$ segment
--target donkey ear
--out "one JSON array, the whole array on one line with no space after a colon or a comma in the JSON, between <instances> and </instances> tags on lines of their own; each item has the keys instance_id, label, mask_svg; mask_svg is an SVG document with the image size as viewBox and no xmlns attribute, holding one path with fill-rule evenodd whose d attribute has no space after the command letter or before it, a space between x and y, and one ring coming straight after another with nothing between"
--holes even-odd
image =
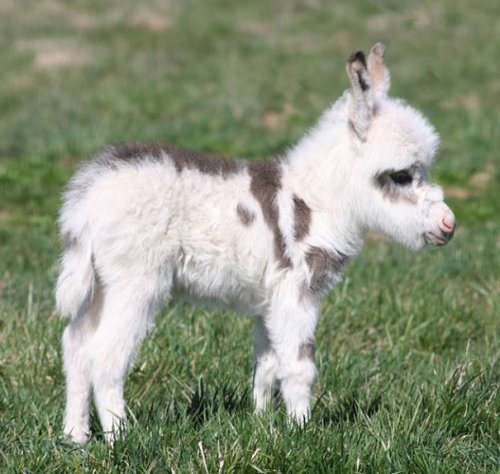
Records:
<instances>
[{"instance_id":1,"label":"donkey ear","mask_svg":"<svg viewBox=\"0 0 500 474\"><path fill-rule=\"evenodd\" d=\"M368 70L366 58L363 51L356 51L348 58L346 66L347 73L350 81L350 98L348 108L348 112L349 126L359 140L363 142L366 141L367 133L371 122L373 106L373 96L371 91L372 85L372 80Z\"/></svg>"},{"instance_id":2,"label":"donkey ear","mask_svg":"<svg viewBox=\"0 0 500 474\"><path fill-rule=\"evenodd\" d=\"M372 91L375 101L387 97L390 86L390 75L388 70L385 65L384 59L385 53L385 46L381 43L377 43L372 48L367 60L368 71L371 77L373 86L373 91Z\"/></svg>"}]
</instances>

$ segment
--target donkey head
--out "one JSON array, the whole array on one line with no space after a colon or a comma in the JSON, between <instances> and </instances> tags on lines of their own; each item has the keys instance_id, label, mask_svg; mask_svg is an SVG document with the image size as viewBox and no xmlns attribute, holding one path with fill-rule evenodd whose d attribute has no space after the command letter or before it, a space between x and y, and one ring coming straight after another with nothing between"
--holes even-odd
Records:
<instances>
[{"instance_id":1,"label":"donkey head","mask_svg":"<svg viewBox=\"0 0 500 474\"><path fill-rule=\"evenodd\" d=\"M429 172L439 141L438 135L422 114L400 100L389 98L390 76L384 62L385 47L379 43L373 47L368 57L361 51L354 52L347 61L347 71L350 82L350 90L347 108L350 141L354 156L353 160L355 205L360 215L360 225L367 231L378 232L411 248L421 248L424 244L445 245L451 238L455 228L455 218L449 207L444 203L442 190L429 181Z\"/></svg>"}]
</instances>

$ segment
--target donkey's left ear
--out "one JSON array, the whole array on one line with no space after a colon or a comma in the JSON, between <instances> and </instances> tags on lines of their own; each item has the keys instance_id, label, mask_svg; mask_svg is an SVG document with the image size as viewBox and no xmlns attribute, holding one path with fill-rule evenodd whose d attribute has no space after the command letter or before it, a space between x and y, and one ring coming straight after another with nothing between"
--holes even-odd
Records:
<instances>
[{"instance_id":1,"label":"donkey's left ear","mask_svg":"<svg viewBox=\"0 0 500 474\"><path fill-rule=\"evenodd\" d=\"M372 47L372 49L367 59L363 51L356 51L348 58L346 68L350 83L350 99L348 107L349 125L356 138L362 142L366 141L368 131L374 114L376 110L377 102L386 97L390 86L390 76L384 62L385 47L382 43L378 43Z\"/></svg>"},{"instance_id":2,"label":"donkey's left ear","mask_svg":"<svg viewBox=\"0 0 500 474\"><path fill-rule=\"evenodd\" d=\"M390 87L390 75L388 70L385 65L384 59L385 55L385 46L381 43L377 43L372 48L367 60L368 71L372 81L373 89L372 91L375 101L386 98Z\"/></svg>"},{"instance_id":3,"label":"donkey's left ear","mask_svg":"<svg viewBox=\"0 0 500 474\"><path fill-rule=\"evenodd\" d=\"M348 116L350 129L361 142L365 142L372 118L373 112L373 107L372 80L369 72L365 55L363 51L356 51L348 58L346 66L347 74L350 81L350 95L348 107Z\"/></svg>"}]
</instances>

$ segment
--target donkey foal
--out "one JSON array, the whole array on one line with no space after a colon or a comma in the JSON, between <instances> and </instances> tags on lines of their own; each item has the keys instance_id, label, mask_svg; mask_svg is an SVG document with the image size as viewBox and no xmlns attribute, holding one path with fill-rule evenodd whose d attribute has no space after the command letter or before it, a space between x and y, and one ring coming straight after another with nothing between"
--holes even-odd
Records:
<instances>
[{"instance_id":1,"label":"donkey foal","mask_svg":"<svg viewBox=\"0 0 500 474\"><path fill-rule=\"evenodd\" d=\"M346 63L351 88L323 114L317 125L280 159L259 163L224 160L166 146L134 144L109 148L81 169L68 185L60 218L61 232L65 247L56 294L59 311L72 319L63 336L67 399L64 430L75 442L84 443L89 435L89 406L92 387L102 427L110 440L125 418L124 383L130 363L151 326L160 307L180 294L195 300L213 300L255 317L255 372L253 393L257 412L265 409L274 383L278 380L289 417L302 424L310 415L311 390L316 377L314 357L314 335L321 298L339 281L345 262L360 251L367 232L378 232L413 249L448 243L456 226L451 210L444 204L442 190L428 181L428 172L439 141L433 128L420 113L400 100L387 97L390 81L384 62L384 45L374 45L367 59L362 51L354 52Z\"/></svg>"}]
</instances>

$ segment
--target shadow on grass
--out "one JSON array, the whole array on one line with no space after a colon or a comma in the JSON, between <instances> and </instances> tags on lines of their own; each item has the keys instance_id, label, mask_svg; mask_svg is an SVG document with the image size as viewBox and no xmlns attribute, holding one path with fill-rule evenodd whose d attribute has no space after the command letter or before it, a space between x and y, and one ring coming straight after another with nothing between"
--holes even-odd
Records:
<instances>
[{"instance_id":1,"label":"shadow on grass","mask_svg":"<svg viewBox=\"0 0 500 474\"><path fill-rule=\"evenodd\" d=\"M313 419L324 425L338 424L343 422L348 423L353 423L361 417L365 417L369 418L376 414L382 407L382 395L376 394L368 400L362 398L360 392L354 391L337 401L333 406L328 402L325 401L324 394L320 396L315 405L313 411Z\"/></svg>"},{"instance_id":2,"label":"shadow on grass","mask_svg":"<svg viewBox=\"0 0 500 474\"><path fill-rule=\"evenodd\" d=\"M224 412L228 414L233 414L252 410L251 409L250 393L248 388L243 389L235 382L227 381L217 386L212 385L207 386L201 378L195 388L191 390L191 394L186 404L177 400L171 400L167 407L163 411L163 422L176 423L188 420L192 422L195 427L199 428L220 412ZM155 418L157 411L154 403L149 406L147 417L145 419L149 421Z\"/></svg>"}]
</instances>

